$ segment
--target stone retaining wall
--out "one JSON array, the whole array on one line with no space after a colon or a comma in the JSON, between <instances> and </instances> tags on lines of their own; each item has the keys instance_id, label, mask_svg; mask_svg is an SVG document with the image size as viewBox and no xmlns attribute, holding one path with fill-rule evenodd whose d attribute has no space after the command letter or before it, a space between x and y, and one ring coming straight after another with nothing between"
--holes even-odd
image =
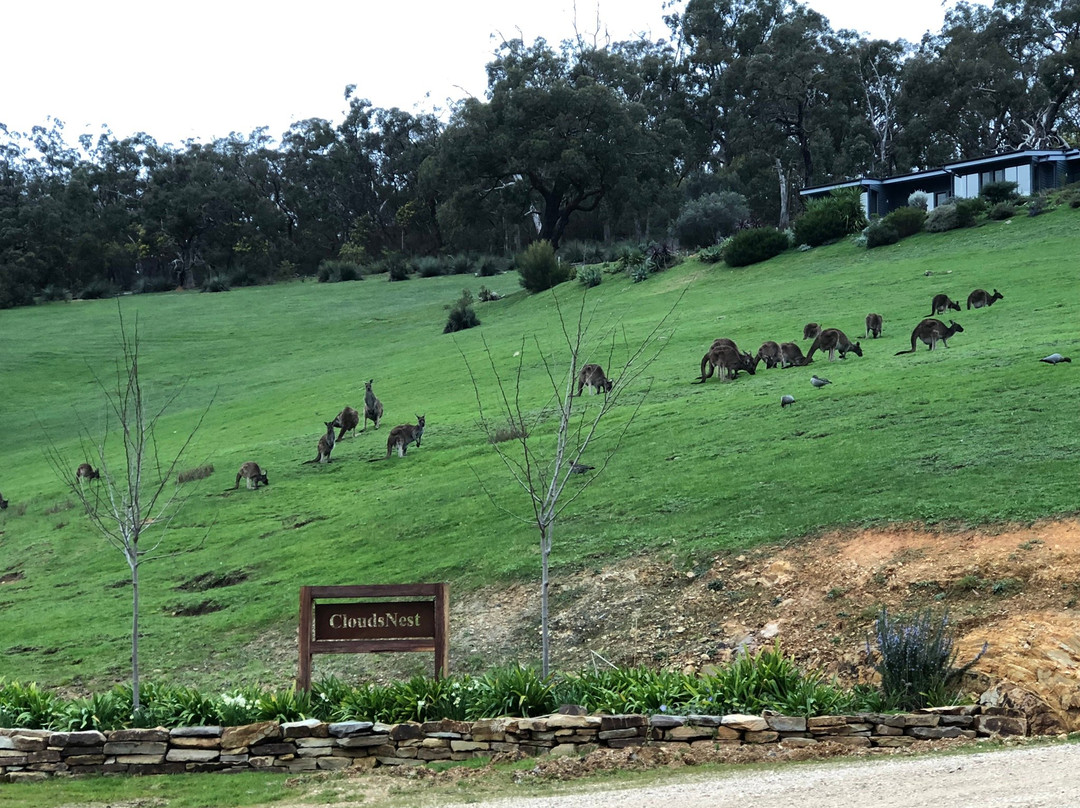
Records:
<instances>
[{"instance_id":1,"label":"stone retaining wall","mask_svg":"<svg viewBox=\"0 0 1080 808\"><path fill-rule=\"evenodd\" d=\"M1027 734L1027 721L1008 709L969 706L935 709L913 714L868 714L806 718L775 715L676 716L612 715L596 716L556 714L535 718L500 718L469 722L446 720L424 723L385 724L355 721L328 724L314 719L283 724L273 721L238 727L200 727L68 732L0 728L0 781L43 779L50 776L101 773L152 774L249 770L296 772L381 766L419 766L431 761L462 760L505 753L531 755L585 754L596 749L646 745L692 748L747 744L811 745L827 741L855 747L898 747L930 739Z\"/></svg>"}]
</instances>

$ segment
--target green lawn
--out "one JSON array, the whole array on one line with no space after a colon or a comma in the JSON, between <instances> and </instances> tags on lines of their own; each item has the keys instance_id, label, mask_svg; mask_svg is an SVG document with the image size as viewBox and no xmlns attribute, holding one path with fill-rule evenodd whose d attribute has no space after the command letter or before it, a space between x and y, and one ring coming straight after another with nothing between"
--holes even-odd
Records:
<instances>
[{"instance_id":1,"label":"green lawn","mask_svg":"<svg viewBox=\"0 0 1080 808\"><path fill-rule=\"evenodd\" d=\"M1024 521L1078 511L1080 436L1077 428L1080 211L1065 209L945 234L924 234L873 252L841 243L738 270L689 262L637 285L616 274L588 293L575 282L556 290L565 311L576 311L584 293L593 324L588 357L606 363L613 329L617 365L678 301L660 356L646 373L652 389L605 473L573 504L557 528L553 564L596 567L643 551L689 563L722 549L740 549L838 527L913 521L950 525ZM555 355L563 345L551 292L529 298L510 275L324 284L300 283L219 294L175 293L126 297L120 303L128 323L139 322L142 378L153 402L178 395L161 424L162 454L172 451L214 399L185 468L213 462L215 474L198 484L165 542L192 551L142 568L143 675L180 684L288 684L296 657L254 653L264 635L293 636L300 586L450 580L454 593L497 581L539 577L536 530L504 512L529 515L528 503L484 439L462 352L477 372L486 406L496 404L483 338L501 372L511 372L524 345L523 402L535 413L550 405L550 388L535 345ZM51 684L104 685L127 678L131 598L123 558L93 531L45 459L50 440L75 466L88 457L83 428L96 436L104 418L97 378L110 380L118 350L117 303L88 301L0 311L0 489L12 505L0 515L0 677ZM766 339L801 342L802 325L811 319L861 339L865 314L883 314L883 338L862 340L865 355L809 368L765 371L727 383L694 384L702 355L715 337L728 336L752 352ZM975 287L998 288L1006 297L988 310L949 312L964 328L945 349L897 357L938 291L963 301ZM368 378L386 407L383 427L341 442L328 466L308 465L324 426L346 403L360 410ZM483 283L507 297L476 307L483 326L453 336L441 334L448 303ZM607 419L586 461L604 460L645 388L646 378ZM427 416L423 446L380 464L389 428ZM231 491L237 468L254 459L269 472L269 488ZM198 575L245 574L243 582L202 592L177 589ZM1049 366L1036 360L1054 351L1076 354L1077 363ZM188 618L173 613L209 600L217 611ZM812 371L834 382L820 391L808 384ZM780 409L783 393L795 395L795 405Z\"/></svg>"}]
</instances>

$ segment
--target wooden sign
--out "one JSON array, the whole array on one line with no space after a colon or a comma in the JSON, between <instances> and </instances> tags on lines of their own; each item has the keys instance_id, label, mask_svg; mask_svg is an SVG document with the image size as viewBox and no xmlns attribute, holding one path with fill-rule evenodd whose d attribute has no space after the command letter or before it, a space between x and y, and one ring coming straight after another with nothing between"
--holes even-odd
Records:
<instances>
[{"instance_id":1,"label":"wooden sign","mask_svg":"<svg viewBox=\"0 0 1080 808\"><path fill-rule=\"evenodd\" d=\"M301 587L300 599L299 664L297 683L299 689L310 689L311 661L314 654L416 651L435 653L435 678L447 674L449 666L449 620L448 583L429 584Z\"/></svg>"}]
</instances>

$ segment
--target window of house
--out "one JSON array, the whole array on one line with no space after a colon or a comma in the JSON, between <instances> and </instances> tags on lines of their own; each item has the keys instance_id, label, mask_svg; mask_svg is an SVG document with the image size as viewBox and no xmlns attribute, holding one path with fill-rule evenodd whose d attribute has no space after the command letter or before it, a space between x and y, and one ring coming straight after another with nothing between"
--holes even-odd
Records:
<instances>
[{"instance_id":1,"label":"window of house","mask_svg":"<svg viewBox=\"0 0 1080 808\"><path fill-rule=\"evenodd\" d=\"M997 182L1002 182L1006 180L1005 169L998 169L995 170L980 173L980 188L987 184Z\"/></svg>"},{"instance_id":2,"label":"window of house","mask_svg":"<svg viewBox=\"0 0 1080 808\"><path fill-rule=\"evenodd\" d=\"M935 208L948 203L951 198L950 192L946 191L936 192L934 196L934 206Z\"/></svg>"}]
</instances>

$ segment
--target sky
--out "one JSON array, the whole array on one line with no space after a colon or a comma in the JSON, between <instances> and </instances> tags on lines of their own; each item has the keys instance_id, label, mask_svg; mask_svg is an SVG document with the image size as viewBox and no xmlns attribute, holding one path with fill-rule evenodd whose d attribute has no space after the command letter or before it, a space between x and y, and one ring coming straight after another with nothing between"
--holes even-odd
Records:
<instances>
[{"instance_id":1,"label":"sky","mask_svg":"<svg viewBox=\"0 0 1080 808\"><path fill-rule=\"evenodd\" d=\"M670 36L663 19L672 0L396 0L324 0L313 5L247 0L41 0L6 3L1 18L5 34L0 56L0 122L13 131L26 131L53 118L63 121L69 142L84 132L112 131L119 138L141 131L177 146L190 137L203 142L265 126L276 139L294 122L314 117L340 122L347 107L344 92L347 84L378 107L445 113L451 101L485 94L486 68L500 42L519 37L530 43L540 36L554 44L577 33L617 41L644 36L652 41ZM849 28L874 38L919 40L925 31L939 32L949 0L810 0L808 5L826 16L834 29Z\"/></svg>"}]
</instances>

